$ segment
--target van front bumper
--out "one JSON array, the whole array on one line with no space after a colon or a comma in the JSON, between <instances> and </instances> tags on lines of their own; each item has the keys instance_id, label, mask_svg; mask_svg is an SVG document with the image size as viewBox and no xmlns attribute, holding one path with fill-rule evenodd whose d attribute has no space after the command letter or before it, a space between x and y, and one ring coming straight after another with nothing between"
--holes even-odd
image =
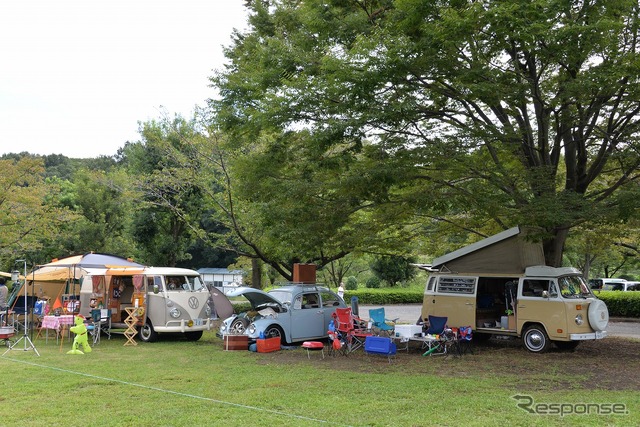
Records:
<instances>
[{"instance_id":1,"label":"van front bumper","mask_svg":"<svg viewBox=\"0 0 640 427\"><path fill-rule=\"evenodd\" d=\"M201 331L210 330L212 324L211 319L195 319L190 327L188 324L189 321L183 319L178 321L169 321L166 325L162 326L154 326L155 331L159 332L168 333L182 333L192 331Z\"/></svg>"},{"instance_id":2,"label":"van front bumper","mask_svg":"<svg viewBox=\"0 0 640 427\"><path fill-rule=\"evenodd\" d=\"M590 333L574 334L570 334L569 338L576 341L583 340L593 340L602 339L606 337L607 335L607 331L596 331L598 332Z\"/></svg>"}]
</instances>

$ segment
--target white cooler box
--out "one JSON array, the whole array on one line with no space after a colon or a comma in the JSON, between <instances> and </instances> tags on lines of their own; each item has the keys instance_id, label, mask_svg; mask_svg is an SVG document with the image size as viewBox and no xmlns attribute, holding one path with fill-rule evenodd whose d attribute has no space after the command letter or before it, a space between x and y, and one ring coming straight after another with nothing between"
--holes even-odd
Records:
<instances>
[{"instance_id":1,"label":"white cooler box","mask_svg":"<svg viewBox=\"0 0 640 427\"><path fill-rule=\"evenodd\" d=\"M409 338L413 337L417 334L422 334L422 325L396 325L394 330L395 334L395 337L402 338Z\"/></svg>"}]
</instances>

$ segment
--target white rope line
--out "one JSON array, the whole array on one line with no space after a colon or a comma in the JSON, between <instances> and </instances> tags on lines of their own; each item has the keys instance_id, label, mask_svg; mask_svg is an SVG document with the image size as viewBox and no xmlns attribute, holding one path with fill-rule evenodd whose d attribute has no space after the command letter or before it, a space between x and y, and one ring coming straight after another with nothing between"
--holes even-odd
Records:
<instances>
[{"instance_id":1,"label":"white rope line","mask_svg":"<svg viewBox=\"0 0 640 427\"><path fill-rule=\"evenodd\" d=\"M80 372L70 370L52 366L49 366L8 357L2 357L2 359L42 368L73 374L106 381L140 388L155 391L206 401L224 405L236 407L255 411L271 413L276 415L308 421L338 425L348 427L348 425L336 423L325 420L288 413L280 411L241 404L185 393L126 381Z\"/></svg>"}]
</instances>

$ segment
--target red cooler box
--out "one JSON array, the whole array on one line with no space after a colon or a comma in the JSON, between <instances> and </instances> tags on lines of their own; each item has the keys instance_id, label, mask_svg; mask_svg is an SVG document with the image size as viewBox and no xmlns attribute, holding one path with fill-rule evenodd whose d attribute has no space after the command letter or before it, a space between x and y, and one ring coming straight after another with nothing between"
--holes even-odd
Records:
<instances>
[{"instance_id":1,"label":"red cooler box","mask_svg":"<svg viewBox=\"0 0 640 427\"><path fill-rule=\"evenodd\" d=\"M276 338L259 339L256 341L257 347L257 352L261 353L265 353L270 352L279 351L281 347L281 341L279 337L274 337Z\"/></svg>"}]
</instances>

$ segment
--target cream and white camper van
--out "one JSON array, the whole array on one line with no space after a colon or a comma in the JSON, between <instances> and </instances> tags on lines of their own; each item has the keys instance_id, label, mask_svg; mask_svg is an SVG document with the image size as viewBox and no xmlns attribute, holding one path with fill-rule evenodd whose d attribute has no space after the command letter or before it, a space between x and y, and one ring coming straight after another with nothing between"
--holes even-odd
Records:
<instances>
[{"instance_id":1,"label":"cream and white camper van","mask_svg":"<svg viewBox=\"0 0 640 427\"><path fill-rule=\"evenodd\" d=\"M211 330L211 315L212 311L208 303L210 295L209 291L200 278L198 272L189 269L165 267L147 267L137 269L133 268L109 268L102 274L84 275L81 287L80 298L81 314L89 318L93 309L109 310L112 328L126 328L125 321L128 315L125 309L129 307L136 307L138 316L138 338L145 342L155 341L160 333L181 333L189 340L199 340L205 330Z\"/></svg>"},{"instance_id":2,"label":"cream and white camper van","mask_svg":"<svg viewBox=\"0 0 640 427\"><path fill-rule=\"evenodd\" d=\"M422 318L427 320L429 315L447 317L449 327L471 326L478 338L492 334L519 337L530 352L545 352L553 342L560 348L575 348L581 341L605 338L609 315L606 305L594 295L579 271L573 268L555 268L531 263L544 261L541 247L524 239L516 227L434 260L429 268L430 272L425 290L422 311Z\"/></svg>"}]
</instances>

